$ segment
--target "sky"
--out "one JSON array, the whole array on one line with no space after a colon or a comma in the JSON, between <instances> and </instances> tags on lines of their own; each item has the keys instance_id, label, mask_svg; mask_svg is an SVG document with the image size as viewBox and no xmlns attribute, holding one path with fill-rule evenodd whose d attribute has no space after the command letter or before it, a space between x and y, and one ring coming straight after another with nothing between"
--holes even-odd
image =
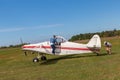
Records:
<instances>
[{"instance_id":1,"label":"sky","mask_svg":"<svg viewBox=\"0 0 120 80\"><path fill-rule=\"evenodd\" d=\"M49 40L53 35L59 35L64 37L67 39L69 39L74 35L82 33L100 32L103 31L117 29L119 30L120 28L120 0L0 0L0 46L4 46L20 44L21 42L20 40L24 41L22 42L35 43L40 42L45 40Z\"/></svg>"}]
</instances>

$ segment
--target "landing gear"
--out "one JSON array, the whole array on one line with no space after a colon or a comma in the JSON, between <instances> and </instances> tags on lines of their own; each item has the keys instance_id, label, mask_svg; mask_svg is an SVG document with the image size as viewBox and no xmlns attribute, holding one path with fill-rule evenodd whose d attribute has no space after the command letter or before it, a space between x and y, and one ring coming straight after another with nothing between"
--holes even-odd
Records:
<instances>
[{"instance_id":1,"label":"landing gear","mask_svg":"<svg viewBox=\"0 0 120 80\"><path fill-rule=\"evenodd\" d=\"M94 46L93 51L94 53L97 54L98 57L100 54L100 49L99 49L95 47Z\"/></svg>"},{"instance_id":2,"label":"landing gear","mask_svg":"<svg viewBox=\"0 0 120 80\"><path fill-rule=\"evenodd\" d=\"M47 60L46 56L43 56L42 54L41 59L42 61Z\"/></svg>"},{"instance_id":3,"label":"landing gear","mask_svg":"<svg viewBox=\"0 0 120 80\"><path fill-rule=\"evenodd\" d=\"M47 60L46 56L42 54L40 57L40 53L39 52L37 57L33 59L33 62L39 62L41 58L41 61L46 61Z\"/></svg>"}]
</instances>

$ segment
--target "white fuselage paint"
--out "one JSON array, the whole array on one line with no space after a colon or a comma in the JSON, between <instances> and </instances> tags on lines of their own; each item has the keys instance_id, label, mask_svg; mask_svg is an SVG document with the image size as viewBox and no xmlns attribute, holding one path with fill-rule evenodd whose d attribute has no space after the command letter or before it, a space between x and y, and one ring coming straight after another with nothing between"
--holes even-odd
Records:
<instances>
[{"instance_id":1,"label":"white fuselage paint","mask_svg":"<svg viewBox=\"0 0 120 80\"><path fill-rule=\"evenodd\" d=\"M101 40L99 36L98 35L94 35L88 43L89 44L83 44L72 42L70 42L65 40L62 42L60 42L60 45L56 45L56 51L55 55L64 55L77 54L86 53L90 53L94 51L94 50L98 50L99 51L101 47ZM46 42L43 42L35 44L30 44L22 46L22 49L25 50L34 51L43 53L52 54L53 54L52 51L52 47L51 49L50 42L48 41L44 41Z\"/></svg>"}]
</instances>

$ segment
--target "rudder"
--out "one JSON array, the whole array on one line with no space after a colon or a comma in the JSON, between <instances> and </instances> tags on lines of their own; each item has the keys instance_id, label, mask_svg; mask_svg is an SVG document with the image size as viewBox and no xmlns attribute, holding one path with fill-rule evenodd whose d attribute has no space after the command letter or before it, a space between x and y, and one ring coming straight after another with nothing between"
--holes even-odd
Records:
<instances>
[{"instance_id":1,"label":"rudder","mask_svg":"<svg viewBox=\"0 0 120 80\"><path fill-rule=\"evenodd\" d=\"M99 36L100 35L95 34L90 40L87 44L87 47L92 48L96 48L100 49L101 47L101 40Z\"/></svg>"}]
</instances>

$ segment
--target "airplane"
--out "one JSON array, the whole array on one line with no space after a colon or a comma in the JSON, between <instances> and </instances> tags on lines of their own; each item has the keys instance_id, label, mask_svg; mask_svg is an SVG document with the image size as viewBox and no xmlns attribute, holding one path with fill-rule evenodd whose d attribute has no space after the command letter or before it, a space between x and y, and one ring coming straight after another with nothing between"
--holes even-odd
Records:
<instances>
[{"instance_id":1,"label":"airplane","mask_svg":"<svg viewBox=\"0 0 120 80\"><path fill-rule=\"evenodd\" d=\"M40 58L42 60L47 60L46 56L45 55L45 54L56 55L71 55L76 54L89 53L93 53L93 52L97 54L98 56L101 48L101 40L99 36L100 35L95 34L89 41L87 44L83 44L72 42L69 41L64 38L65 37L60 36L56 36L57 43L56 45L55 54L52 53L52 49L50 43L50 41L46 41L34 44L27 44L22 46L22 50L24 51L25 55L27 55L27 51L37 52L38 54L38 56L33 59L33 62L39 62Z\"/></svg>"}]
</instances>

